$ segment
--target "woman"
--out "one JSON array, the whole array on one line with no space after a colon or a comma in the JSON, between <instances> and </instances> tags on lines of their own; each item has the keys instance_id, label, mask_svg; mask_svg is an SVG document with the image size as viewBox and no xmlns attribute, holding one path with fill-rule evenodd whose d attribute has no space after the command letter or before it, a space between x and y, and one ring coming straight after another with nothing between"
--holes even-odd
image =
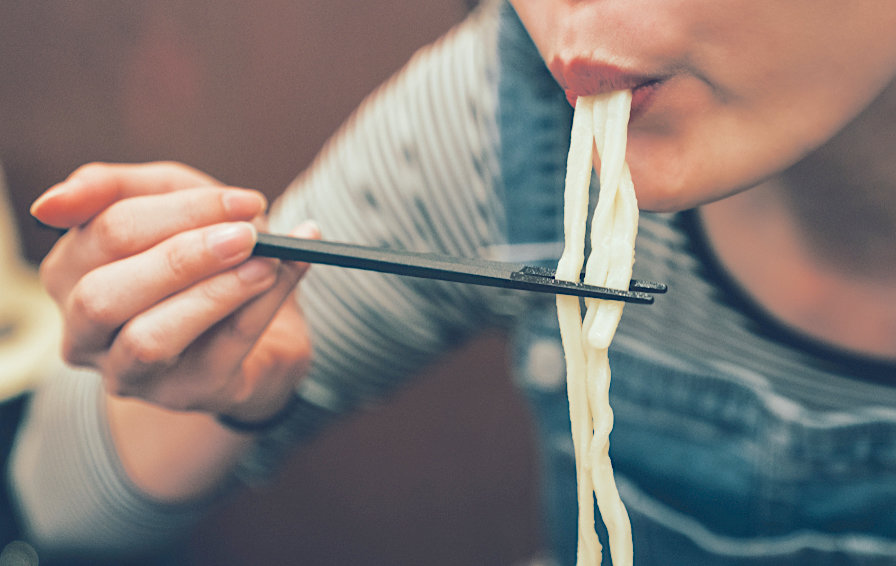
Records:
<instances>
[{"instance_id":1,"label":"woman","mask_svg":"<svg viewBox=\"0 0 896 566\"><path fill-rule=\"evenodd\" d=\"M612 350L616 426L610 444L621 492L632 518L636 564L879 563L895 555L896 449L896 266L892 234L896 225L896 174L886 157L896 95L896 6L881 0L855 8L833 0L790 2L643 2L521 0L488 4L371 97L264 218L266 203L254 192L225 187L195 170L175 164L85 166L35 202L33 213L48 224L70 229L42 266L44 280L66 315L65 357L100 371L107 396L89 412L95 436L110 430L114 445L97 449L71 443L68 454L27 453L14 462L15 477L37 539L90 538L75 525L56 524L41 504L40 487L54 480L42 460L60 457L87 467L99 449L137 488L99 497L124 517L119 542L136 535L125 528L137 509L161 523L179 507L135 506L142 494L168 503L201 500L237 477L264 475L288 447L340 414L392 389L428 359L488 324L510 326L520 381L533 403L544 445L545 508L553 550L562 564L575 561L575 490L566 402L553 301L540 297L316 267L293 289L308 267L249 258L257 227L337 240L551 264L561 233L561 195L571 107L577 96L625 88L634 90L627 159L644 213L637 248L636 276L669 282L671 292L651 307L628 307ZM102 386L88 377L50 386L34 403L52 404L62 390L88 400ZM30 428L64 434L63 422L87 417L61 414ZM97 499L98 486L66 495L74 509Z\"/></svg>"}]
</instances>

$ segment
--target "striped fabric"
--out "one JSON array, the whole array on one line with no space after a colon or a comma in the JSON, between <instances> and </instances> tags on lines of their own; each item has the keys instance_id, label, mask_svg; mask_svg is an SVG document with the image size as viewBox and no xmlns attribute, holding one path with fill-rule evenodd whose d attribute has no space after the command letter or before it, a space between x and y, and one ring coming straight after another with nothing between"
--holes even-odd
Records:
<instances>
[{"instance_id":1,"label":"striped fabric","mask_svg":"<svg viewBox=\"0 0 896 566\"><path fill-rule=\"evenodd\" d=\"M347 124L314 165L277 204L271 227L286 230L303 218L316 218L327 238L475 256L481 248L500 238L501 228L493 99L479 94L493 91L497 12L484 8L436 46L420 52L401 75L372 96ZM134 555L182 536L207 507L208 502L165 506L146 497L130 482L115 454L102 406L102 384L97 373L59 368L34 394L10 461L10 482L30 538L41 550L42 559L53 559L55 551L63 552L67 562L82 554L94 560L105 556ZM313 269L300 293L309 318L314 324L318 354L313 374L302 391L305 401L286 430L265 440L241 472L249 482L267 474L294 440L318 428L334 414L379 397L436 354L473 332L502 304L500 291L489 296L456 284L416 281L321 267ZM451 100L464 101L462 108L447 103Z\"/></svg>"},{"instance_id":2,"label":"striped fabric","mask_svg":"<svg viewBox=\"0 0 896 566\"><path fill-rule=\"evenodd\" d=\"M98 374L92 371L65 368L60 364L49 380L38 389L31 401L26 424L18 438L9 478L19 507L25 513L23 518L29 539L40 547L42 561L62 560L66 563L74 563L82 557L96 560L123 555L133 557L156 551L163 544L183 536L185 529L199 518L204 504L162 504L145 496L130 482L117 457L105 418L102 387Z\"/></svg>"},{"instance_id":3,"label":"striped fabric","mask_svg":"<svg viewBox=\"0 0 896 566\"><path fill-rule=\"evenodd\" d=\"M696 212L675 215L642 214L637 250L638 276L668 282L672 292L649 309L626 309L625 322L616 345L638 349L638 343L656 341L657 347L649 349L648 356L668 356L684 363L701 367L710 364L737 380L762 375L776 395L808 410L830 413L873 414L896 419L896 367L832 350L789 331L759 312L716 265L701 237Z\"/></svg>"},{"instance_id":4,"label":"striped fabric","mask_svg":"<svg viewBox=\"0 0 896 566\"><path fill-rule=\"evenodd\" d=\"M650 307L627 307L614 344L612 401L617 419L611 443L622 495L632 513L638 564L892 564L896 471L896 368L828 351L793 335L757 313L716 268L701 241L694 214L643 214L637 244L636 276L668 282L671 291ZM561 192L544 180L563 172L550 156L568 141L568 108L548 76L524 78L534 92L519 92L514 102L548 106L535 125L499 106L499 69L518 73L534 56L520 31L515 38L524 52L498 53L500 23L511 11L500 2L488 2L440 42L418 53L399 75L370 96L272 210L271 228L284 233L305 219L317 220L326 239L454 254L547 263L557 256L557 217L529 223L516 221L530 204L548 215L561 213L550 199ZM315 351L312 370L300 387L301 407L285 425L261 439L238 472L249 483L267 476L291 447L340 414L378 401L439 355L489 325L512 326L521 384L531 398L544 436L548 486L567 496L571 457L555 316L548 302L531 294L314 266L296 294L310 324ZM101 385L94 375L68 374L48 382L34 400L25 435L19 440L12 473L33 530L48 541L120 548L136 541L168 538L195 517L196 507L162 507L144 498L128 481L115 458L98 402ZM507 146L540 132L547 136L532 142L540 151L529 160L506 160ZM575 511L561 499L552 520L566 534L561 515ZM500 67L520 55L520 69Z\"/></svg>"},{"instance_id":5,"label":"striped fabric","mask_svg":"<svg viewBox=\"0 0 896 566\"><path fill-rule=\"evenodd\" d=\"M649 309L628 308L614 344L617 367L612 401L617 418L614 455L621 463L636 457L642 464L621 466L620 491L633 517L639 517L644 564L896 564L896 412L896 367L821 347L766 318L720 273L701 238L695 213L672 215L642 215L637 252L640 275L668 282L671 291ZM647 443L639 431L651 421L659 432ZM678 442L695 446L684 459L674 456ZM681 560L670 560L679 546Z\"/></svg>"},{"instance_id":6,"label":"striped fabric","mask_svg":"<svg viewBox=\"0 0 896 566\"><path fill-rule=\"evenodd\" d=\"M421 251L433 251L476 258L505 238L498 167L495 82L497 12L494 4L483 8L433 46L420 51L400 74L369 97L325 148L307 173L298 179L272 209L271 229L286 232L305 219L313 219L320 225L325 239ZM254 459L247 462L247 478L272 467L277 454L328 415L334 415L381 398L438 355L496 321L511 302L512 292L314 265L296 294L311 328L315 354L310 376L303 382L300 393L318 419L300 411L296 416L302 425L287 426L263 441Z\"/></svg>"},{"instance_id":7,"label":"striped fabric","mask_svg":"<svg viewBox=\"0 0 896 566\"><path fill-rule=\"evenodd\" d=\"M672 291L650 308L627 307L614 347L621 368L641 368L638 374L617 376L613 396L620 428L613 438L620 443L620 487L631 506L641 544L655 544L656 556L641 552L643 563L668 563L679 536L682 555L710 563L767 564L808 556L820 563L836 563L840 555L854 555L859 562L880 560L893 549L885 523L865 534L812 529L801 499L816 489L838 490L846 503L827 520L855 522L863 513L861 498L893 472L876 473L854 491L843 474L827 473L824 462L840 458L849 469L864 470L870 459L889 457L866 447L888 445L896 431L896 389L885 384L895 376L893 365L875 364L812 345L761 316L718 271L700 239L695 214L643 214L637 244L636 276L668 282ZM559 198L562 179L551 149L508 167L506 144L520 143L511 132L529 132L534 146L553 148L568 131L556 87L542 81L513 99L549 105L531 124L502 106L503 136L496 134L496 12L484 10L437 46L420 54L400 76L366 102L307 175L299 179L274 211L277 229L285 231L307 217L319 221L325 238L463 255L494 255L537 262L556 247L556 216L524 225L514 221L528 205L560 213L544 199ZM431 358L486 325L529 323L539 300L526 295L315 267L298 296L311 324L316 350L315 365L301 392L310 410L297 416L297 422L262 442L248 472L254 475L274 466L277 453L336 414L382 398ZM738 516L723 505L669 490L672 481L699 483L703 472L712 478L719 460L703 471L682 461L681 477L670 465L668 478L650 476L637 425L647 413L657 418L654 431L663 431L663 418L681 427L680 439L699 443L702 434L717 427L743 431L726 447L708 448L709 454L743 446L747 460L731 460L731 475L747 469L762 490L754 502L742 502L753 515ZM568 454L568 415L555 411L546 422L548 450ZM529 82L526 57L500 51L501 62L511 61ZM548 392L553 408L562 404L562 379L547 379L557 390ZM749 494L754 487L722 483L707 488L730 489L734 497ZM814 476L816 469L820 487L799 488L799 478ZM530 177L553 176L556 183L532 188ZM530 363L526 367L562 367L552 363ZM550 346L540 344L523 351L548 351ZM541 123L557 107L556 122Z\"/></svg>"}]
</instances>

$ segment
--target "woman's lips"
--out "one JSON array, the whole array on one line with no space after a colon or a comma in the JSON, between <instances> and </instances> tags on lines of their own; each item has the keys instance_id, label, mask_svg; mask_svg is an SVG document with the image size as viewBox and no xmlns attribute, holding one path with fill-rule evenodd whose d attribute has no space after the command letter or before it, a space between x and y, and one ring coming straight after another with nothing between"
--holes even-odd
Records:
<instances>
[{"instance_id":1,"label":"woman's lips","mask_svg":"<svg viewBox=\"0 0 896 566\"><path fill-rule=\"evenodd\" d=\"M576 58L570 60L554 59L548 67L558 82L564 89L569 103L574 107L578 97L599 94L627 89L632 91L632 116L645 112L665 78L628 71L613 65Z\"/></svg>"},{"instance_id":2,"label":"woman's lips","mask_svg":"<svg viewBox=\"0 0 896 566\"><path fill-rule=\"evenodd\" d=\"M654 79L639 85L632 90L631 116L636 117L644 112L649 108L657 93L663 86L663 80L659 79Z\"/></svg>"}]
</instances>

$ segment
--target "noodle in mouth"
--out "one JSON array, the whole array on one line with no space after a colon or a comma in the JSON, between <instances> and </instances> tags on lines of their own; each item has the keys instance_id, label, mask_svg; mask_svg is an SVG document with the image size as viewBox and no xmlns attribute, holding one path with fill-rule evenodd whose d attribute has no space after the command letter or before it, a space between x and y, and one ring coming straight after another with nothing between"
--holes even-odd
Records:
<instances>
[{"instance_id":1,"label":"noodle in mouth","mask_svg":"<svg viewBox=\"0 0 896 566\"><path fill-rule=\"evenodd\" d=\"M564 222L565 246L556 271L556 279L578 282L585 265L584 283L626 290L631 279L638 220L638 208L631 176L625 158L631 99L631 91L618 91L613 93L578 98L573 119L564 198ZM609 435L613 425L613 413L609 403L610 370L607 351L622 315L623 302L585 299L586 313L583 320L578 297L557 295L558 318L567 367L567 387L576 464L579 506L577 564L581 566L601 564L602 549L595 531L594 500L608 532L610 555L614 566L631 566L633 558L631 528L627 511L619 496L609 455ZM600 191L590 228L591 251L585 264L585 239L594 147L600 158Z\"/></svg>"}]
</instances>

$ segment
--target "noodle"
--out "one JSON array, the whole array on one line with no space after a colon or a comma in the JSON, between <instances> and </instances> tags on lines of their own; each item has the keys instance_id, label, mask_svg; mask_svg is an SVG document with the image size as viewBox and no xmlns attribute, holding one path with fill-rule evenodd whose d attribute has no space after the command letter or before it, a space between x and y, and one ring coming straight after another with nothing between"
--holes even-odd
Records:
<instances>
[{"instance_id":1,"label":"noodle","mask_svg":"<svg viewBox=\"0 0 896 566\"><path fill-rule=\"evenodd\" d=\"M609 456L609 435L613 425L613 414L609 402L610 370L607 351L621 317L623 302L585 299L587 310L583 323L579 300L574 297L557 295L558 317L567 366L567 386L578 482L578 565L600 565L602 549L595 531L594 503L595 499L609 536L610 555L614 566L631 566L633 558L631 529L628 515L618 493ZM579 281L584 262L585 235L594 146L600 157L600 195L593 215L590 233L591 250L586 267L584 280L587 284L627 289L631 278L638 218L638 209L630 173L624 160L631 99L630 91L619 91L612 94L578 98L573 120L564 199L565 246L556 271L556 279Z\"/></svg>"}]
</instances>

